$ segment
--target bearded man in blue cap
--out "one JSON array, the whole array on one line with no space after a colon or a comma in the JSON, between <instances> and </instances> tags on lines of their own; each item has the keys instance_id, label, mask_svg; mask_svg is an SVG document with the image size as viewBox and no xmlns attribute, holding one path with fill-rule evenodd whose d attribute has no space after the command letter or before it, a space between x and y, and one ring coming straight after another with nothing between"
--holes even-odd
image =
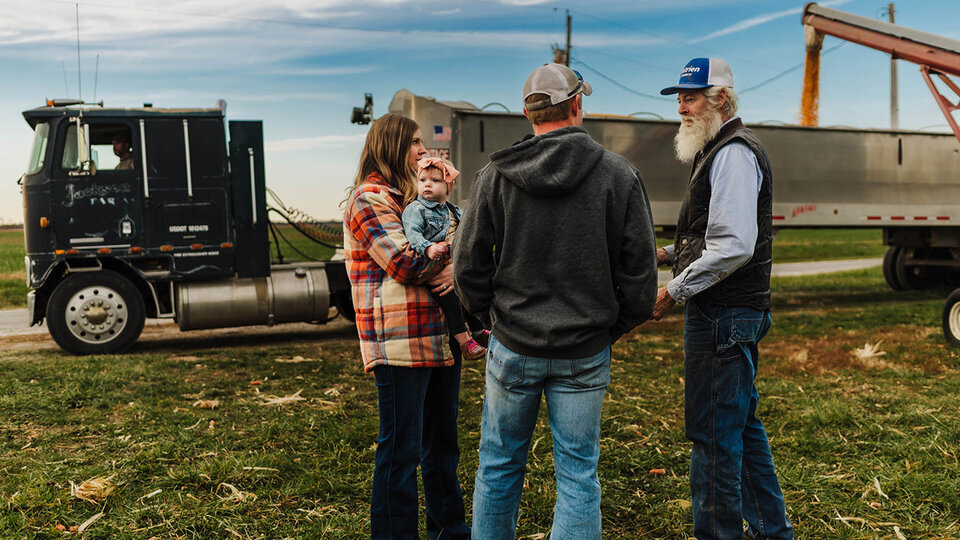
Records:
<instances>
[{"instance_id":1,"label":"bearded man in blue cap","mask_svg":"<svg viewBox=\"0 0 960 540\"><path fill-rule=\"evenodd\" d=\"M684 67L678 84L661 90L662 95L677 94L682 123L675 139L676 157L693 168L681 207L674 244L658 250L658 264L673 263L674 278L659 290L653 317L657 320L676 303L685 303L684 352L686 437L693 442L690 473L695 535L698 540L793 539L793 528L785 513L785 502L775 471L765 429L756 415L758 393L754 382L758 367L758 344L771 326L769 285L772 263L772 178L770 161L760 141L736 115L738 102L729 65L721 59L695 58Z\"/></svg>"}]
</instances>

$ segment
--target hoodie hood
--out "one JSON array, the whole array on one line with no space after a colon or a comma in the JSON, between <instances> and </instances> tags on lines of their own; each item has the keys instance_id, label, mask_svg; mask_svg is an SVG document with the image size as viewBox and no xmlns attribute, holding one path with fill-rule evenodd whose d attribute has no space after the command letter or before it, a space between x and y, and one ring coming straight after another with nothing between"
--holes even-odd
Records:
<instances>
[{"instance_id":1,"label":"hoodie hood","mask_svg":"<svg viewBox=\"0 0 960 540\"><path fill-rule=\"evenodd\" d=\"M491 154L491 162L498 172L522 190L535 196L557 196L570 193L587 177L604 153L604 148L590 137L581 127L570 126L524 140L510 147Z\"/></svg>"}]
</instances>

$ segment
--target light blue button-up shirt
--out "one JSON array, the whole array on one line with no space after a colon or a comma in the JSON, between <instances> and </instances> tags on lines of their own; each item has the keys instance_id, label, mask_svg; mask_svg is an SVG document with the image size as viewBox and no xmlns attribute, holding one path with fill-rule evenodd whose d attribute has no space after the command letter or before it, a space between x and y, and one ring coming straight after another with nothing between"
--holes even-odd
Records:
<instances>
[{"instance_id":1,"label":"light blue button-up shirt","mask_svg":"<svg viewBox=\"0 0 960 540\"><path fill-rule=\"evenodd\" d=\"M762 172L754 153L743 142L733 142L723 147L716 153L709 175L711 194L705 240L705 249L700 257L667 284L667 291L674 300L681 303L714 285L738 269L752 258L758 233L757 222L757 201L762 181ZM675 245L669 245L664 248L673 260Z\"/></svg>"}]
</instances>

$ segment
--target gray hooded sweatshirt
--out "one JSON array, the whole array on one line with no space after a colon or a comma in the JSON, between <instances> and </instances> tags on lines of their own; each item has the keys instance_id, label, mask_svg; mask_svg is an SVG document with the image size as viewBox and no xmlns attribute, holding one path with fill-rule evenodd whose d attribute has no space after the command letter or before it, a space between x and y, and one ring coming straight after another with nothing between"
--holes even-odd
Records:
<instances>
[{"instance_id":1,"label":"gray hooded sweatshirt","mask_svg":"<svg viewBox=\"0 0 960 540\"><path fill-rule=\"evenodd\" d=\"M491 155L491 163L478 172L453 248L456 293L467 310L476 315L502 344L515 353L546 358L576 358L594 355L651 316L657 289L656 250L650 205L639 172L623 157L606 150L579 127L567 127L526 139Z\"/></svg>"}]
</instances>

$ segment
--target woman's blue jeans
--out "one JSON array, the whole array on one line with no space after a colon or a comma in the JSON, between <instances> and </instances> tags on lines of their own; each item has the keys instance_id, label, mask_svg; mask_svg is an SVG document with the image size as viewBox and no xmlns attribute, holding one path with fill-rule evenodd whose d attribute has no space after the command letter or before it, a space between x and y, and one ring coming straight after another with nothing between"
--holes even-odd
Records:
<instances>
[{"instance_id":1,"label":"woman's blue jeans","mask_svg":"<svg viewBox=\"0 0 960 540\"><path fill-rule=\"evenodd\" d=\"M610 376L610 347L589 358L559 359L528 357L511 352L491 335L486 364L486 380L477 475L473 503L473 539L478 540L514 540L528 452L537 419L542 394L546 400L552 434L557 487L551 540L599 540L601 531L600 488L597 472L602 401Z\"/></svg>"},{"instance_id":2,"label":"woman's blue jeans","mask_svg":"<svg viewBox=\"0 0 960 540\"><path fill-rule=\"evenodd\" d=\"M466 523L461 491L457 475L459 452L457 440L457 418L461 363L459 349L454 346L455 365L441 368L417 368L382 366L374 368L379 400L380 431L375 461L371 510L371 532L373 540L418 540L418 500L416 470L420 466L425 495L427 535L432 539L465 539L470 537L470 530Z\"/></svg>"},{"instance_id":3,"label":"woman's blue jeans","mask_svg":"<svg viewBox=\"0 0 960 540\"><path fill-rule=\"evenodd\" d=\"M758 392L754 383L758 366L758 343L766 334L772 323L770 312L743 307L725 307L699 302L694 299L686 303L684 336L685 408L686 437L693 442L690 474L694 520L694 534L698 540L740 540L744 538L743 520L747 521L750 533L757 538L793 539L793 528L785 512L785 503L774 467L766 433L762 423L756 416Z\"/></svg>"}]
</instances>

